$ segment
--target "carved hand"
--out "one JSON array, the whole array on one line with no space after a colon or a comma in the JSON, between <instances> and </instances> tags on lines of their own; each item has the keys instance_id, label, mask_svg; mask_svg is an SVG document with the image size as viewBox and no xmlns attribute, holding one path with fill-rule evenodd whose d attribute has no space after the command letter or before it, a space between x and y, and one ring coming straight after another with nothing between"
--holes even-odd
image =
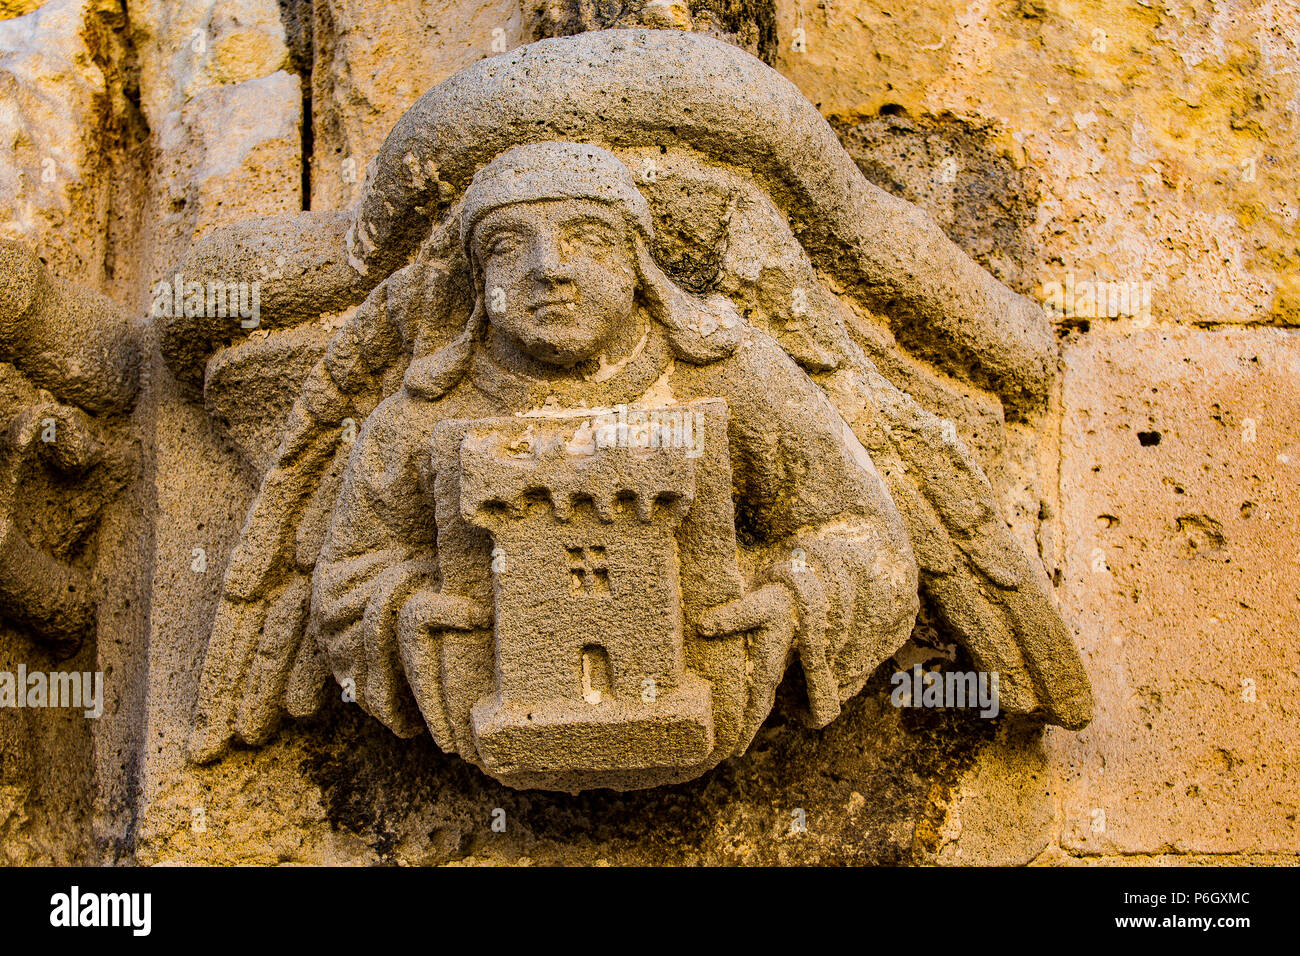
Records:
<instances>
[{"instance_id":1,"label":"carved hand","mask_svg":"<svg viewBox=\"0 0 1300 956\"><path fill-rule=\"evenodd\" d=\"M746 729L752 732L770 709L777 685L783 675L787 654L797 639L809 701L810 725L823 727L839 714L838 683L829 665L825 637L826 606L824 593L816 572L806 566L784 562L768 568L767 577L776 579L736 600L711 609L702 616L698 628L702 637L718 637L761 628L761 638L748 650L751 661L751 707L747 712Z\"/></svg>"},{"instance_id":2,"label":"carved hand","mask_svg":"<svg viewBox=\"0 0 1300 956\"><path fill-rule=\"evenodd\" d=\"M403 635L412 634L419 630L471 630L490 626L492 619L492 611L474 600L432 589L423 589L413 594L406 602L401 610L399 628Z\"/></svg>"},{"instance_id":3,"label":"carved hand","mask_svg":"<svg viewBox=\"0 0 1300 956\"><path fill-rule=\"evenodd\" d=\"M493 616L490 609L476 601L432 588L423 588L414 592L401 609L398 628L401 664L429 729L439 747L449 751L455 748L455 732L445 714L442 669L442 636L439 632L472 630L490 626Z\"/></svg>"},{"instance_id":4,"label":"carved hand","mask_svg":"<svg viewBox=\"0 0 1300 956\"><path fill-rule=\"evenodd\" d=\"M705 637L725 637L760 628L772 629L784 625L789 626L792 622L793 603L790 591L784 584L772 583L763 586L737 599L711 608L702 615L698 624L699 633Z\"/></svg>"}]
</instances>

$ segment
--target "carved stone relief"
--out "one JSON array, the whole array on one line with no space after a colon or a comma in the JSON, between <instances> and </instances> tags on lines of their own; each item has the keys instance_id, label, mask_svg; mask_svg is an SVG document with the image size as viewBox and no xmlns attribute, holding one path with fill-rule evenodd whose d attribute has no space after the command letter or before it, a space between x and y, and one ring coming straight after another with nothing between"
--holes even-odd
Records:
<instances>
[{"instance_id":1,"label":"carved stone relief","mask_svg":"<svg viewBox=\"0 0 1300 956\"><path fill-rule=\"evenodd\" d=\"M809 726L824 727L910 635L923 605L984 671L1000 675L1000 708L1077 729L1090 719L1091 697L1070 633L1058 615L1040 559L1004 518L1006 489L990 484L1008 431L1031 430L1054 375L1054 342L1043 312L974 265L922 212L868 184L814 106L764 63L711 37L665 31L617 30L539 42L472 66L429 92L399 121L369 171L362 198L349 214L300 213L209 234L173 272L201 285L239 275L260 281L260 329L248 337L227 317L181 308L160 319L162 350L178 379L196 388L260 477L260 487L226 571L203 671L190 752L201 763L219 758L234 741L264 744L284 717L314 713L331 683L399 736L425 735L514 788L634 789L690 779L747 749L788 669L802 677ZM284 416L272 454L267 427L236 400L236 382L252 382Z\"/></svg>"},{"instance_id":2,"label":"carved stone relief","mask_svg":"<svg viewBox=\"0 0 1300 956\"><path fill-rule=\"evenodd\" d=\"M140 361L138 345L128 320L110 299L51 276L38 258L12 242L0 242L0 405L4 409L0 437L0 615L62 653L71 653L94 629L96 609L92 575L94 533L103 509L127 481L132 455L125 417L136 395Z\"/></svg>"}]
</instances>

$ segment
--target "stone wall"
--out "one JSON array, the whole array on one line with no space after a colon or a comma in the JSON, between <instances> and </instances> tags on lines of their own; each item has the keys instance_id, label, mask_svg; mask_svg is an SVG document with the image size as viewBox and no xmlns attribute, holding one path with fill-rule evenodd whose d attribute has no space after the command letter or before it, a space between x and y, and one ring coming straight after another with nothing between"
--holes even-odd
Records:
<instances>
[{"instance_id":1,"label":"stone wall","mask_svg":"<svg viewBox=\"0 0 1300 956\"><path fill-rule=\"evenodd\" d=\"M70 666L105 670L110 705L99 722L0 713L0 858L12 862L931 862L946 863L1295 862L1300 840L1300 668L1295 499L1300 483L1300 253L1294 171L1300 163L1300 14L1276 0L1131 4L1059 0L887 3L871 0L279 0L0 0L0 236L24 241L56 272L96 287L132 309L154 353L133 418L141 438L138 476L101 531L114 612ZM186 387L165 370L146 320L150 288L198 237L244 217L348 207L389 128L424 91L476 60L545 36L636 24L706 30L747 48L791 79L824 114L868 179L924 208L953 240L1002 281L1052 306L1062 348L1059 392L1037 438L1008 442L1022 473L1039 475L1042 507L1017 529L1039 545L1098 700L1095 722L1079 733L890 708L887 679L896 666L942 656L943 638L922 626L907 659L886 667L828 730L812 733L789 721L783 699L749 753L691 784L640 793L561 795L508 791L423 738L403 742L343 702L284 730L272 744L199 770L184 765L183 744L223 568L255 489L255 473ZM43 652L7 630L0 652L35 669Z\"/></svg>"}]
</instances>

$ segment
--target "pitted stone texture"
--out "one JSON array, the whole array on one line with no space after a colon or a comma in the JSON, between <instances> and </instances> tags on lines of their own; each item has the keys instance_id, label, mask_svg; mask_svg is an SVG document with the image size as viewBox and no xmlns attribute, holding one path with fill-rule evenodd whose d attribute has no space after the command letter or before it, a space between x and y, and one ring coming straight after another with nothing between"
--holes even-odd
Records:
<instances>
[{"instance_id":1,"label":"pitted stone texture","mask_svg":"<svg viewBox=\"0 0 1300 956\"><path fill-rule=\"evenodd\" d=\"M47 270L35 254L18 244L0 240L0 361L11 363L41 388L92 413L119 413L128 408L136 395L141 351L132 322L115 302Z\"/></svg>"},{"instance_id":2,"label":"pitted stone texture","mask_svg":"<svg viewBox=\"0 0 1300 956\"><path fill-rule=\"evenodd\" d=\"M1294 505L1300 489L1300 336L1283 330L1199 331L1159 328L1145 331L1094 333L1067 348L1062 489L1068 551L1062 598L1080 628L1080 641L1099 698L1095 723L1073 740L1053 732L1056 771L1067 778L1061 845L1076 854L1293 852L1300 838L1296 781L1300 766L1295 728L1300 717L1300 649L1293 637L1300 620L1296 589L1300 560L1295 544L1300 528Z\"/></svg>"},{"instance_id":3,"label":"pitted stone texture","mask_svg":"<svg viewBox=\"0 0 1300 956\"><path fill-rule=\"evenodd\" d=\"M1294 106L1300 93L1300 30L1292 7L1267 0L1200 1L1182 9L1165 4L969 3L964 0L928 0L903 6L882 0L830 4L819 0L786 0L778 6L779 55L776 64L825 114L850 123L905 113L918 118L954 117L974 128L992 124L1001 147L1021 166L1035 167L1044 177L1044 195L1035 229L1037 282L1063 281L1066 271L1091 279L1153 283L1156 317L1234 322L1272 318L1293 324L1300 315L1300 265L1295 252L1297 213L1291 170L1300 165ZM970 188L979 172L959 161L954 186ZM944 176L941 155L932 175Z\"/></svg>"},{"instance_id":4,"label":"pitted stone texture","mask_svg":"<svg viewBox=\"0 0 1300 956\"><path fill-rule=\"evenodd\" d=\"M32 12L42 6L45 0L0 0L0 20L12 19Z\"/></svg>"},{"instance_id":5,"label":"pitted stone texture","mask_svg":"<svg viewBox=\"0 0 1300 956\"><path fill-rule=\"evenodd\" d=\"M0 147L5 155L0 165L0 236L32 245L53 265L93 280L99 278L105 254L109 196L105 135L108 118L108 83L91 47L98 17L114 5L98 0L53 0L33 13L0 23Z\"/></svg>"},{"instance_id":6,"label":"pitted stone texture","mask_svg":"<svg viewBox=\"0 0 1300 956\"><path fill-rule=\"evenodd\" d=\"M97 729L96 722L85 718L82 711L61 708L19 709L8 706L0 709L0 852L0 866L73 865L86 861L94 793L88 768L94 763L93 731ZM94 647L87 643L76 656L62 659L32 645L29 638L0 622L0 672L15 673L21 665L31 672L93 671L96 665Z\"/></svg>"},{"instance_id":7,"label":"pitted stone texture","mask_svg":"<svg viewBox=\"0 0 1300 956\"><path fill-rule=\"evenodd\" d=\"M889 112L857 122L832 121L846 149L870 182L925 209L959 246L993 274L1021 293L1035 294L1035 243L1039 178L1035 169L1016 163L998 143L998 130L951 116L931 117Z\"/></svg>"},{"instance_id":8,"label":"pitted stone texture","mask_svg":"<svg viewBox=\"0 0 1300 956\"><path fill-rule=\"evenodd\" d=\"M140 349L130 324L109 299L51 275L31 251L0 240L0 615L71 654L94 631L95 603L90 577L94 548L88 546L104 507L122 487L126 457L121 434L110 422L128 409L136 396Z\"/></svg>"},{"instance_id":9,"label":"pitted stone texture","mask_svg":"<svg viewBox=\"0 0 1300 956\"><path fill-rule=\"evenodd\" d=\"M586 31L615 28L642 27L689 30L707 33L734 43L771 65L776 52L776 0L622 0L616 3L593 3L588 0L528 0L523 4L528 17L528 34L531 39L577 34Z\"/></svg>"},{"instance_id":10,"label":"pitted stone texture","mask_svg":"<svg viewBox=\"0 0 1300 956\"><path fill-rule=\"evenodd\" d=\"M791 710L801 692L792 681L744 761L728 762L698 780L673 787L622 792L590 791L578 794L510 790L457 757L441 753L429 737L402 740L334 694L321 717L287 731L264 749L240 751L209 767L171 768L158 775L142 807L138 861L144 865L163 863L458 864L643 865L904 864L928 859L915 834L941 810L942 793L955 786L991 733L991 722L940 711L901 711L888 705L889 682L883 675L846 707L845 715L820 734L801 731ZM173 738L154 738L164 763L172 754ZM194 828L196 806L204 808L205 831ZM807 831L794 832L795 810L801 810ZM504 810L504 832L491 826L501 815Z\"/></svg>"},{"instance_id":11,"label":"pitted stone texture","mask_svg":"<svg viewBox=\"0 0 1300 956\"><path fill-rule=\"evenodd\" d=\"M368 0L317 0L314 6L314 40L313 101L315 148L312 158L312 210L345 209L359 196L366 169L396 120L430 88L468 65L524 43L522 10L517 0L400 0L378 4Z\"/></svg>"}]
</instances>

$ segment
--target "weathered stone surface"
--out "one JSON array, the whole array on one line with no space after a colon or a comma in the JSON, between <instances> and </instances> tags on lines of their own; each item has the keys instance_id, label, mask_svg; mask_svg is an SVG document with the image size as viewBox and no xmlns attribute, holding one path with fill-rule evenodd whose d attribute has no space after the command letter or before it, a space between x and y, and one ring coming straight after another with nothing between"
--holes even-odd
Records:
<instances>
[{"instance_id":1,"label":"weathered stone surface","mask_svg":"<svg viewBox=\"0 0 1300 956\"><path fill-rule=\"evenodd\" d=\"M107 246L110 196L108 138L111 121L111 86L98 57L104 54L102 33L109 32L103 20L116 5L98 0L55 0L21 17L0 21L0 138L6 159L0 167L0 235L35 246L49 263L95 281L101 277Z\"/></svg>"},{"instance_id":2,"label":"weathered stone surface","mask_svg":"<svg viewBox=\"0 0 1300 956\"><path fill-rule=\"evenodd\" d=\"M548 37L570 35L591 30L644 27L659 29L681 29L704 33L733 42L770 65L776 53L777 38L775 29L776 3L771 0L622 0L616 3L592 3L588 0L532 0L523 4L526 17L526 35L529 41Z\"/></svg>"},{"instance_id":3,"label":"weathered stone surface","mask_svg":"<svg viewBox=\"0 0 1300 956\"><path fill-rule=\"evenodd\" d=\"M1094 331L1066 349L1062 494L1067 557L1061 595L1077 624L1089 671L1099 687L1097 720L1075 739L1053 735L1054 772L1067 781L1060 845L1074 854L1293 853L1297 845L1297 708L1300 704L1300 650L1285 638L1297 625L1296 500L1300 451L1296 406L1300 404L1300 340L1293 332L1124 328L1101 332Z\"/></svg>"},{"instance_id":4,"label":"weathered stone surface","mask_svg":"<svg viewBox=\"0 0 1300 956\"><path fill-rule=\"evenodd\" d=\"M0 865L74 865L87 859L91 846L91 818L96 798L94 777L86 771L94 765L93 724L80 710L14 709L7 707L0 711ZM40 673L95 671L95 650L89 641L71 659L32 645L28 635L0 623L0 672L16 674L20 666Z\"/></svg>"},{"instance_id":5,"label":"weathered stone surface","mask_svg":"<svg viewBox=\"0 0 1300 956\"><path fill-rule=\"evenodd\" d=\"M1050 377L1052 342L1038 310L991 278L957 250L925 214L866 184L825 122L801 94L760 62L712 38L669 31L615 30L593 34L589 45L548 40L475 65L423 97L393 128L357 206L348 248L362 270L393 268L419 239L410 214L432 203L446 203L480 165L513 142L602 135L619 138L625 145L662 148L684 139L718 158L747 155L750 175L775 195L793 197L785 211L819 267L884 314L905 346L973 384L994 390L1017 415L1041 405ZM515 89L522 77L537 77L533 96L525 100ZM825 209L824 219L808 219L812 208ZM537 122L539 109L552 117Z\"/></svg>"},{"instance_id":6,"label":"weathered stone surface","mask_svg":"<svg viewBox=\"0 0 1300 956\"><path fill-rule=\"evenodd\" d=\"M0 4L0 19L9 19L25 15L34 11L41 6L44 0L3 0Z\"/></svg>"},{"instance_id":7,"label":"weathered stone surface","mask_svg":"<svg viewBox=\"0 0 1300 956\"><path fill-rule=\"evenodd\" d=\"M1294 863L1294 664L1287 641L1295 599L1280 582L1293 530L1223 490L1240 481L1281 496L1289 465L1232 453L1229 433L1286 404L1289 337L1266 327L1226 334L1217 324L1295 321L1295 107L1299 24L1288 6L1269 2L1084 7L1056 2L989 4L713 0L593 2L151 2L0 0L0 98L18 106L0 119L13 147L0 164L0 229L39 254L58 276L90 284L145 315L158 278L261 283L262 327L251 332L223 315L162 323L163 362L146 352L144 392L132 415L146 476L97 513L91 539L79 535L98 490L65 510L69 528L22 519L25 538L65 549L94 587L99 632L70 660L56 661L27 626L0 629L0 668L103 670L106 718L94 722L56 711L0 711L0 859L35 861L521 863L892 862L1080 864ZM814 320L762 326L816 380L829 357L821 318L841 306L855 345L921 407L947 421L983 471L1016 539L1068 588L1067 614L1085 647L1102 717L1082 738L944 712L891 708L889 677L918 663L950 670L976 666L927 599L915 634L822 732L800 726L807 703L798 675L785 682L750 751L687 783L620 794L511 791L423 735L403 741L332 689L316 716L287 721L270 743L197 768L183 758L223 568L303 386L315 388L310 366L363 308L385 318L329 359L332 382L364 393L334 435L360 428L370 411L368 364L397 341L425 356L455 340L472 284L419 252L361 309L372 282L350 265L345 235L370 162L393 124L431 85L478 60L542 37L632 24L673 27L718 35L778 67L821 109L866 179L925 210L948 237L1013 290L1046 299L1049 287L1105 280L1149 289L1157 330L1140 334L1085 299L1059 323L1071 333L1066 411L1018 421L968 360L912 353L932 341L858 301L825 275L827 247L786 242L787 208L661 138L616 150L651 205L660 264L691 295L720 291L750 315L783 317L802 289ZM0 395L16 411L38 404L23 322L0 364ZM1222 426L1201 414L1193 367L1254 409ZM451 201L477 168L506 146L487 123L483 148L451 179ZM328 510L312 509L292 548L296 562L323 538ZM1244 689L1234 667L1256 671L1256 703L1219 704ZM1122 431L1116 404L1148 422L1145 444ZM1167 509L1167 477L1204 506ZM334 458L318 495L335 495L346 461ZM1092 547L1102 547L1111 575L1092 574ZM400 388L400 362L375 391ZM1101 513L1123 520L1107 529L1090 526ZM20 511L41 498L24 482ZM1168 456L1172 421L1184 451ZM1187 402L1158 402L1186 385ZM747 145L722 158L762 156Z\"/></svg>"},{"instance_id":8,"label":"weathered stone surface","mask_svg":"<svg viewBox=\"0 0 1300 956\"><path fill-rule=\"evenodd\" d=\"M0 708L0 858L11 863L80 862L98 855L96 843L120 818L121 805L101 814L130 785L122 770L133 757L112 746L131 738L129 719L100 736L95 723L107 713L113 721L133 692L127 684L104 687L104 672L121 660L113 649L130 643L122 609L140 601L140 581L147 557L124 538L125 514L141 515L140 502L118 500L137 472L140 457L126 415L136 396L141 362L138 330L108 298L50 274L33 252L0 240ZM127 663L115 676L136 676L135 667Z\"/></svg>"},{"instance_id":9,"label":"weathered stone surface","mask_svg":"<svg viewBox=\"0 0 1300 956\"><path fill-rule=\"evenodd\" d=\"M158 200L166 211L160 219L161 242L178 254L213 227L258 215L287 213L301 209L300 161L301 96L298 78L282 70L263 77L208 89L194 96L180 109L164 115L158 128L159 147L162 151L159 174L162 187Z\"/></svg>"},{"instance_id":10,"label":"weathered stone surface","mask_svg":"<svg viewBox=\"0 0 1300 956\"><path fill-rule=\"evenodd\" d=\"M1044 198L1033 231L1038 282L1060 281L1067 270L1092 279L1154 283L1156 315L1171 321L1296 320L1296 210L1290 171L1298 165L1295 113L1300 77L1294 66L1300 31L1291 13L1276 3L1244 0L1179 8L1158 4L1080 6L1055 0L997 5L931 0L906 6L869 0L850 4L794 0L778 5L779 54L776 63L824 113L848 125L901 114L926 122L958 120L975 130L992 126L1005 153L1042 175ZM964 190L982 172L958 157L954 187ZM937 155L933 178L945 177L944 156Z\"/></svg>"},{"instance_id":11,"label":"weathered stone surface","mask_svg":"<svg viewBox=\"0 0 1300 956\"><path fill-rule=\"evenodd\" d=\"M848 151L869 181L925 209L958 245L994 275L1025 295L1037 292L1035 281L1038 187L1036 170L1016 163L999 144L997 130L951 117L910 117L901 108L856 122L838 121L833 124Z\"/></svg>"},{"instance_id":12,"label":"weathered stone surface","mask_svg":"<svg viewBox=\"0 0 1300 956\"><path fill-rule=\"evenodd\" d=\"M312 158L312 210L346 209L358 197L367 167L396 120L432 86L478 60L515 47L523 40L524 23L520 4L514 0L408 0L379 4L359 0L321 0L314 4L314 87L312 100L316 143Z\"/></svg>"},{"instance_id":13,"label":"weathered stone surface","mask_svg":"<svg viewBox=\"0 0 1300 956\"><path fill-rule=\"evenodd\" d=\"M116 422L135 399L140 363L137 333L108 298L52 277L33 254L11 243L0 241L0 389L4 399L4 431L0 440L0 492L0 614L68 653L94 632L95 605L86 546L108 501L119 491L129 469Z\"/></svg>"},{"instance_id":14,"label":"weathered stone surface","mask_svg":"<svg viewBox=\"0 0 1300 956\"><path fill-rule=\"evenodd\" d=\"M1054 843L1056 803L1055 782L1041 739L1042 729L1007 723L1002 725L996 738L976 755L968 771L945 797L941 813L936 814L933 860L942 865L979 866L1017 866L1031 863Z\"/></svg>"}]
</instances>

